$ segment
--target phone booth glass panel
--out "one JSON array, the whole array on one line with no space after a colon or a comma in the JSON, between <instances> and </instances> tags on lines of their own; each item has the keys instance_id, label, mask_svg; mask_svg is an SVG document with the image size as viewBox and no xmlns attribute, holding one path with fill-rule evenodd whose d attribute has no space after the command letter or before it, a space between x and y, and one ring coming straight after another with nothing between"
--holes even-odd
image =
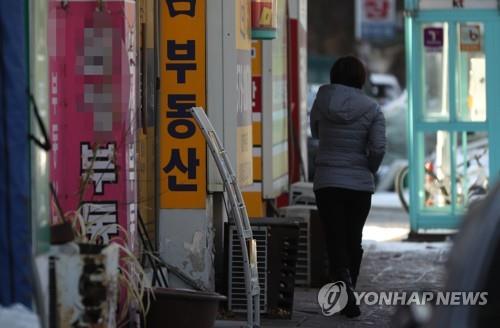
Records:
<instances>
[{"instance_id":1,"label":"phone booth glass panel","mask_svg":"<svg viewBox=\"0 0 500 328\"><path fill-rule=\"evenodd\" d=\"M495 39L495 35L500 35L500 11L488 1L410 1L406 0L406 38L409 105L408 115L410 216L412 233L430 229L453 229L457 227L462 216L472 201L494 184L498 177L500 161L499 147L500 137L500 96L500 65L496 64L500 56L500 48Z\"/></svg>"}]
</instances>

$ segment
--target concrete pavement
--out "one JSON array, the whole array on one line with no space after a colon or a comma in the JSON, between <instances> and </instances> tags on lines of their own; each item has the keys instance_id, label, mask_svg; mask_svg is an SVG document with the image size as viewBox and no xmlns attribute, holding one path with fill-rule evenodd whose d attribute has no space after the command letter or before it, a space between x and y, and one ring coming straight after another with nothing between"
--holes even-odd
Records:
<instances>
[{"instance_id":1,"label":"concrete pavement","mask_svg":"<svg viewBox=\"0 0 500 328\"><path fill-rule=\"evenodd\" d=\"M443 287L445 278L444 269L451 242L405 242L409 232L409 223L408 216L400 206L395 194L386 193L374 195L372 208L363 233L363 241L365 253L358 283L357 291L395 291L399 292L424 291L436 291ZM338 314L328 317L323 316L317 300L318 288L296 288L294 296L294 310L291 320L279 320L262 317L262 326L274 328L297 327L306 327L310 328L323 327L390 327L391 318L396 310L395 306L361 304L362 315L354 319L350 319ZM240 321L218 321L215 327L243 327L244 323Z\"/></svg>"},{"instance_id":2,"label":"concrete pavement","mask_svg":"<svg viewBox=\"0 0 500 328\"><path fill-rule=\"evenodd\" d=\"M419 243L399 241L395 242L374 242L366 241L365 246L365 254L358 284L357 291L397 291L401 292L422 291L436 291L443 287L445 278L444 267L451 244L447 242L427 243ZM391 318L397 308L393 306L379 305L361 305L362 316L354 319L349 319L338 314L330 317L323 316L317 301L318 289L308 288L296 288L294 299L294 312L291 320L283 320L269 319L263 316L263 327L279 328L283 327L306 327L310 328L323 327L390 327ZM242 327L242 322L230 321L219 321L215 327Z\"/></svg>"},{"instance_id":3,"label":"concrete pavement","mask_svg":"<svg viewBox=\"0 0 500 328\"><path fill-rule=\"evenodd\" d=\"M373 242L367 243L363 266L361 271L357 291L435 291L441 289L444 283L444 266L450 245L446 243ZM392 315L396 309L392 306L378 305L373 306L361 305L362 315L354 319L349 319L340 315L335 315L331 317L322 316L317 300L318 289L306 289L298 288L295 294L294 310L293 319L288 322L273 320L264 320L264 327L350 327L389 327Z\"/></svg>"}]
</instances>

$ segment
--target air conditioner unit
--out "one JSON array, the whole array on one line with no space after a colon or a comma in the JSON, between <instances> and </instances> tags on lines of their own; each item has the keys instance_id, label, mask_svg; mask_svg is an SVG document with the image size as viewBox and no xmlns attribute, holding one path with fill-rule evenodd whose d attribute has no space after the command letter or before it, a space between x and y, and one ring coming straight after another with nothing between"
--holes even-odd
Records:
<instances>
[{"instance_id":1,"label":"air conditioner unit","mask_svg":"<svg viewBox=\"0 0 500 328\"><path fill-rule=\"evenodd\" d=\"M290 187L290 193L289 195L290 205L316 205L316 201L315 196L313 189L313 183L309 182L295 182Z\"/></svg>"},{"instance_id":2,"label":"air conditioner unit","mask_svg":"<svg viewBox=\"0 0 500 328\"><path fill-rule=\"evenodd\" d=\"M229 273L228 306L229 310L235 312L247 312L246 304L245 283L243 265L243 259L240 242L238 235L236 226L230 224L229 229ZM260 292L260 309L261 313L267 313L267 258L267 228L260 226L252 226L252 231L253 237L256 241L257 245L257 258Z\"/></svg>"},{"instance_id":3,"label":"air conditioner unit","mask_svg":"<svg viewBox=\"0 0 500 328\"><path fill-rule=\"evenodd\" d=\"M253 236L257 243L257 258L259 277L261 313L278 314L283 317L291 316L293 307L293 295L296 272L295 266L297 258L299 235L299 227L297 222L281 218L264 218L250 220ZM228 303L228 309L233 312L246 312L246 298L244 284L243 262L240 243L235 225L229 225L228 234Z\"/></svg>"},{"instance_id":4,"label":"air conditioner unit","mask_svg":"<svg viewBox=\"0 0 500 328\"><path fill-rule=\"evenodd\" d=\"M328 280L328 259L326 251L326 246L322 224L320 220L316 206L312 205L291 205L285 207L279 208L280 216L285 217L289 220L298 222L299 226L299 237L298 252L296 268L296 277L295 282L296 286L302 286L315 287L322 286L324 282Z\"/></svg>"}]
</instances>

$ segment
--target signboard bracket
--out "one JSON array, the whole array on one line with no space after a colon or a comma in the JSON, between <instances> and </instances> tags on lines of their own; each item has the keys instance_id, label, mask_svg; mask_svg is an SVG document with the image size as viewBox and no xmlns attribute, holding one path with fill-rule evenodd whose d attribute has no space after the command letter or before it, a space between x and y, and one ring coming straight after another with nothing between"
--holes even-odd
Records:
<instances>
[{"instance_id":1,"label":"signboard bracket","mask_svg":"<svg viewBox=\"0 0 500 328\"><path fill-rule=\"evenodd\" d=\"M236 226L242 249L245 281L245 287L247 299L247 328L260 327L260 290L258 276L256 248L251 246L255 244L244 201L228 156L214 128L206 115L205 111L200 107L194 107L188 110L193 116L202 133L213 156L214 160L223 180L225 188L229 198L230 210L228 214L232 217Z\"/></svg>"}]
</instances>

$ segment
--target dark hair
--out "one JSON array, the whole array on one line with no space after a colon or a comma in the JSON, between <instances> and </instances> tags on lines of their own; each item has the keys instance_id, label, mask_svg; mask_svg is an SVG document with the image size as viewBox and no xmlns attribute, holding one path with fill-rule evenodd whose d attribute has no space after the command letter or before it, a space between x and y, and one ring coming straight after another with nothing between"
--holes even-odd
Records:
<instances>
[{"instance_id":1,"label":"dark hair","mask_svg":"<svg viewBox=\"0 0 500 328\"><path fill-rule=\"evenodd\" d=\"M335 62L330 71L330 82L333 84L340 84L360 89L362 88L365 82L366 78L366 71L364 66L362 62L357 58L353 56L344 56L346 57L341 57Z\"/></svg>"}]
</instances>

